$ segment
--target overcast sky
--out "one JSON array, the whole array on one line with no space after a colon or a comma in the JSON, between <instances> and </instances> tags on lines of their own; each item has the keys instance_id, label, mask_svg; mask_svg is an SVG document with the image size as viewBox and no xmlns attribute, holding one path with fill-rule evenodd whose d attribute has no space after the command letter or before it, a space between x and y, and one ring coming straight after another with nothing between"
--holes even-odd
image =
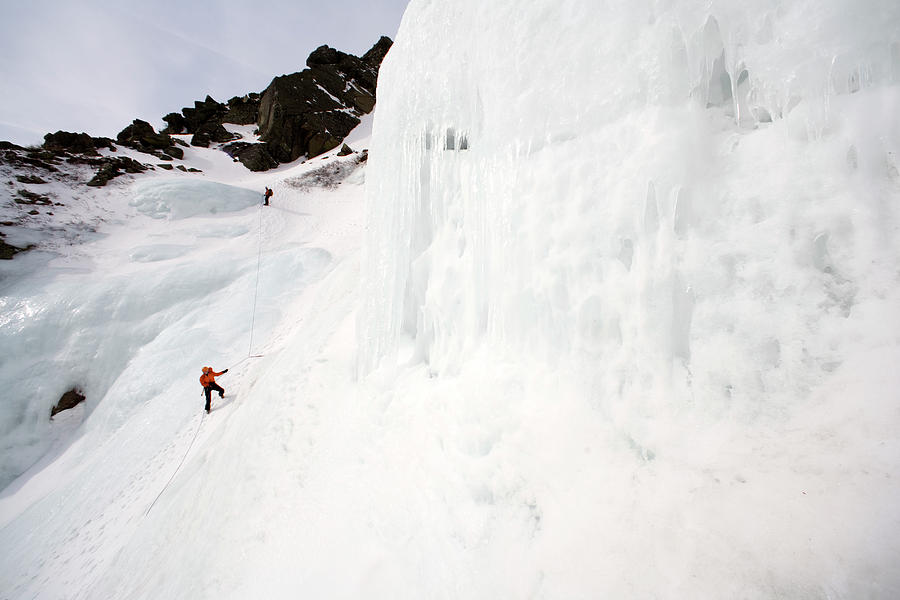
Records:
<instances>
[{"instance_id":1,"label":"overcast sky","mask_svg":"<svg viewBox=\"0 0 900 600\"><path fill-rule=\"evenodd\" d=\"M145 119L158 128L163 125L161 118L209 95L221 102L245 93L263 91L274 76L303 70L308 54L323 43L359 57L384 34L394 39L408 0L256 0L78 0L0 0L0 138L22 145L41 144L45 133L63 130L113 137L135 118Z\"/></svg>"}]
</instances>

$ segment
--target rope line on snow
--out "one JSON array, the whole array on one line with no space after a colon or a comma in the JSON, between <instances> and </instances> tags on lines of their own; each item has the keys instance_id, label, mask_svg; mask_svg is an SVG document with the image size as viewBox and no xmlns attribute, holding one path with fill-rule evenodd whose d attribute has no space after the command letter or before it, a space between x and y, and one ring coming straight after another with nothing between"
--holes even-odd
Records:
<instances>
[{"instance_id":1,"label":"rope line on snow","mask_svg":"<svg viewBox=\"0 0 900 600\"><path fill-rule=\"evenodd\" d=\"M189 445L183 457L170 478L157 496L145 512L145 516L147 515L171 483L183 464L198 436L203 420L203 413L201 413L201 418L196 429L194 436Z\"/></svg>"},{"instance_id":2,"label":"rope line on snow","mask_svg":"<svg viewBox=\"0 0 900 600\"><path fill-rule=\"evenodd\" d=\"M259 217L259 224L258 229L259 233L258 238L258 258L257 262L255 287L253 305L251 316L250 335L250 340L248 348L248 358L252 357L252 346L255 322L255 317L258 294L258 287L261 261L262 239L262 205L260 205L258 209Z\"/></svg>"},{"instance_id":3,"label":"rope line on snow","mask_svg":"<svg viewBox=\"0 0 900 600\"><path fill-rule=\"evenodd\" d=\"M259 205L258 210L259 215L258 228L258 249L253 304L251 313L250 334L250 338L247 356L225 370L229 370L252 358L262 357L262 354L252 355L253 340L255 325L255 317L258 298L259 278L261 267L262 241L262 205ZM149 513L166 490L182 467L194 444L199 434L203 420L203 412L197 426L193 437L184 455L170 478L145 512L145 516Z\"/></svg>"}]
</instances>

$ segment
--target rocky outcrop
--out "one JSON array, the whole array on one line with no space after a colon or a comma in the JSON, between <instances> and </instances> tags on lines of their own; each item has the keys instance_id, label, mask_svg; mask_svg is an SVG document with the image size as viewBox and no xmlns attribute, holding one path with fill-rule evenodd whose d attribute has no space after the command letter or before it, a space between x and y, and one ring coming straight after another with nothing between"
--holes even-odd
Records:
<instances>
[{"instance_id":1,"label":"rocky outcrop","mask_svg":"<svg viewBox=\"0 0 900 600\"><path fill-rule=\"evenodd\" d=\"M193 134L191 144L195 146L207 147L213 142L222 143L232 141L236 136L228 132L223 126L224 122L247 124L247 120L252 115L251 123L255 122L258 102L258 94L254 94L257 98L256 105L250 95L240 98L232 98L227 105L218 102L208 95L204 101L195 101L193 108L183 108L181 113L171 113L162 118L168 125L163 131L170 134Z\"/></svg>"},{"instance_id":2,"label":"rocky outcrop","mask_svg":"<svg viewBox=\"0 0 900 600\"><path fill-rule=\"evenodd\" d=\"M159 157L166 156L177 158L183 157L183 152L176 144L169 135L162 133L157 133L149 123L140 119L136 119L116 136L119 144Z\"/></svg>"},{"instance_id":3,"label":"rocky outcrop","mask_svg":"<svg viewBox=\"0 0 900 600\"><path fill-rule=\"evenodd\" d=\"M279 162L291 162L303 156L311 158L337 147L359 122L359 116L374 109L377 77L381 62L393 42L383 36L361 59L326 46L321 46L311 53L307 60L308 68L300 72L275 78L262 94L259 109L259 123L260 139L265 142L272 157Z\"/></svg>"},{"instance_id":4,"label":"rocky outcrop","mask_svg":"<svg viewBox=\"0 0 900 600\"><path fill-rule=\"evenodd\" d=\"M92 137L86 133L75 133L62 131L58 131L54 133L49 133L44 136L43 149L55 152L61 152L78 153L88 155L98 155L97 149L101 148L107 148L114 151L115 147L112 139L103 137L96 138Z\"/></svg>"},{"instance_id":5,"label":"rocky outcrop","mask_svg":"<svg viewBox=\"0 0 900 600\"><path fill-rule=\"evenodd\" d=\"M260 93L251 93L241 97L233 97L227 102L228 110L224 117L224 122L244 125L255 124L258 120L260 97Z\"/></svg>"},{"instance_id":6,"label":"rocky outcrop","mask_svg":"<svg viewBox=\"0 0 900 600\"><path fill-rule=\"evenodd\" d=\"M108 157L101 160L99 164L99 169L96 174L86 185L96 187L104 186L107 182L124 173L140 173L146 171L147 167L139 162L127 157Z\"/></svg>"},{"instance_id":7,"label":"rocky outcrop","mask_svg":"<svg viewBox=\"0 0 900 600\"><path fill-rule=\"evenodd\" d=\"M170 166L171 161L183 159L186 142L172 136L178 134L191 134L191 145L207 147L214 143L223 144L223 150L252 171L263 171L302 157L314 157L340 146L348 133L358 125L360 116L374 109L378 70L393 41L383 37L361 57L356 57L327 46L321 46L309 54L304 71L275 78L264 92L232 97L225 105L209 96L178 113L170 113L163 118L167 126L158 134L147 121L136 119L113 139L63 131L47 134L41 147L24 148L8 142L0 142L0 162L25 171L38 170L51 177L57 177L61 165L66 163L87 165L98 170L86 185L101 186L123 173L140 173L152 167L130 158L101 155L100 149L117 152L116 143L150 155L164 162L156 164L161 168L198 172L183 165ZM257 123L261 143L233 142L241 136L225 130L224 123L247 125ZM44 200L31 192L21 192L16 199L17 203L40 204ZM34 174L20 175L20 183L41 183L46 181ZM342 156L353 151L345 146Z\"/></svg>"}]
</instances>

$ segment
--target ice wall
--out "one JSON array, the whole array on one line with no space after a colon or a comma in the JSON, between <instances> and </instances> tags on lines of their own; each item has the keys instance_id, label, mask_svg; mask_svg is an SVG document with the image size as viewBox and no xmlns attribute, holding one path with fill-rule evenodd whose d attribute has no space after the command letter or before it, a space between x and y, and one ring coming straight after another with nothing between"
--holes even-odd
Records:
<instances>
[{"instance_id":1,"label":"ice wall","mask_svg":"<svg viewBox=\"0 0 900 600\"><path fill-rule=\"evenodd\" d=\"M368 303L362 319L362 372L394 353L402 336L415 338L417 356L440 370L456 366L468 348L487 339L553 356L652 358L652 368L673 364L689 369L706 359L696 340L707 335L721 336L732 351L751 358L746 370L755 373L764 363L776 378L795 361L828 362L826 349L798 341L819 328L808 319L845 319L863 285L892 289L893 283L874 276L877 266L891 269L898 161L897 85L900 56L900 6L890 1L868 3L864 10L852 2L747 3L588 2L484 3L461 1L446 3L412 2L382 77L371 170ZM722 389L767 389L762 380L736 386L735 376L721 378Z\"/></svg>"},{"instance_id":2,"label":"ice wall","mask_svg":"<svg viewBox=\"0 0 900 600\"><path fill-rule=\"evenodd\" d=\"M871 467L886 477L900 450L888 425L899 418L889 402L900 386L889 365L900 357L898 201L900 197L900 4L891 1L701 2L557 0L432 2L413 0L382 68L368 179L369 225L362 310L358 329L361 375L393 363L426 365L432 377L455 376L473 356L511 363L527 360L573 374L573 386L647 461L688 438L711 440L749 431L744 451L772 446L789 453L791 426L809 439L833 440L809 447L834 470L844 447L852 473ZM897 511L858 508L841 515L861 532L900 525ZM862 560L849 536L830 549L864 570ZM880 537L874 544L884 556L897 556L897 548ZM773 531L792 522L787 514L766 525ZM828 421L804 431L813 417ZM821 564L813 580L830 570ZM876 487L882 501L888 488Z\"/></svg>"}]
</instances>

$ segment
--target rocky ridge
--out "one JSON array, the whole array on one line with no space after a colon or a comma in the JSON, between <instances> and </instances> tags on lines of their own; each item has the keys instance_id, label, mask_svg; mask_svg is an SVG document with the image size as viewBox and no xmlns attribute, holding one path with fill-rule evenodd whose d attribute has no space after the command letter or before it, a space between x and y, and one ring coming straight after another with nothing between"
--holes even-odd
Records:
<instances>
[{"instance_id":1,"label":"rocky ridge","mask_svg":"<svg viewBox=\"0 0 900 600\"><path fill-rule=\"evenodd\" d=\"M162 117L167 126L158 132L146 121L135 119L113 139L63 131L45 134L42 146L26 148L0 140L0 201L9 208L18 207L18 218L0 221L0 227L28 226L28 219L62 206L51 193L42 190L51 181L70 187L80 186L101 187L122 174L136 174L158 169L200 172L183 162L189 133L191 146L220 149L252 171L263 171L304 158L312 158L340 146L344 139L375 106L378 70L393 41L383 36L363 57L356 57L326 46L319 47L309 55L304 71L276 77L262 93L250 93L221 103L208 96L204 100ZM258 140L247 141L228 131L223 124L258 125ZM10 259L19 252L31 249L33 245L14 245L4 242L5 232L0 229L0 259ZM342 151L345 155L353 151L345 145Z\"/></svg>"}]
</instances>

